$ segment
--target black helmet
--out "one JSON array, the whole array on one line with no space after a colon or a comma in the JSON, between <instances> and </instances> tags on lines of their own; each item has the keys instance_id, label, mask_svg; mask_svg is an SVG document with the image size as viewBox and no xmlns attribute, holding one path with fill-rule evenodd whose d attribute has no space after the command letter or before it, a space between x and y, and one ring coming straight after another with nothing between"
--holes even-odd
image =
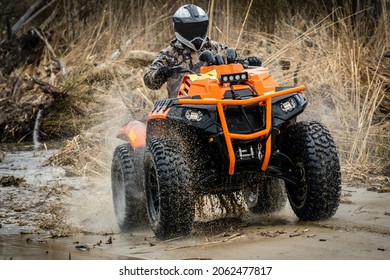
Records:
<instances>
[{"instance_id":1,"label":"black helmet","mask_svg":"<svg viewBox=\"0 0 390 280\"><path fill-rule=\"evenodd\" d=\"M208 17L204 10L197 6L192 4L188 4L181 7L176 11L173 17L174 26L175 34L176 38L182 43L194 50L200 50L205 42L207 37L208 28L209 22Z\"/></svg>"}]
</instances>

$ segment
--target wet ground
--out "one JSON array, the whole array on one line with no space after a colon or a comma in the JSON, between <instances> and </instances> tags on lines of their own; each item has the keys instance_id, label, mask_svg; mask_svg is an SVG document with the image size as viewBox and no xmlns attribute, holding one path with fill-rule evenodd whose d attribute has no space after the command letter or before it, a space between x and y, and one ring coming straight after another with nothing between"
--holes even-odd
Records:
<instances>
[{"instance_id":1,"label":"wet ground","mask_svg":"<svg viewBox=\"0 0 390 280\"><path fill-rule=\"evenodd\" d=\"M390 259L390 193L386 192L367 191L367 186L343 186L342 204L334 217L324 222L300 222L288 206L280 212L268 215L258 216L247 213L239 218L221 218L207 221L198 219L191 236L167 241L157 241L151 230L146 228L125 234L120 233L116 225L112 207L109 176L91 178L67 177L62 167L42 166L47 158L58 151L54 149L35 151L29 146L8 147L2 146L0 153L0 259L244 259Z\"/></svg>"}]
</instances>

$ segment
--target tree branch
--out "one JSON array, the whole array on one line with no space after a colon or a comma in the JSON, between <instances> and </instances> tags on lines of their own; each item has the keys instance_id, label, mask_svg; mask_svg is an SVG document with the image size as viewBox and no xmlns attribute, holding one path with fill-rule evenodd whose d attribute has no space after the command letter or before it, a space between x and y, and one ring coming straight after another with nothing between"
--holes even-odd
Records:
<instances>
[{"instance_id":1,"label":"tree branch","mask_svg":"<svg viewBox=\"0 0 390 280\"><path fill-rule=\"evenodd\" d=\"M43 1L44 0L39 0L26 12L25 16L24 14L20 20L13 26L12 30L12 34L16 34L19 31L26 25L34 19L41 13L56 2L58 0L53 0L49 3L40 9L32 15L31 15L35 10Z\"/></svg>"},{"instance_id":2,"label":"tree branch","mask_svg":"<svg viewBox=\"0 0 390 280\"><path fill-rule=\"evenodd\" d=\"M18 33L16 32L21 29L21 27L24 23L31 15L36 9L38 7L39 7L44 0L37 0L27 11L15 24L12 28L12 34Z\"/></svg>"},{"instance_id":3,"label":"tree branch","mask_svg":"<svg viewBox=\"0 0 390 280\"><path fill-rule=\"evenodd\" d=\"M58 65L60 68L62 79L65 80L67 75L67 72L66 67L64 62L59 59L55 52L53 48L48 41L44 36L44 35L39 32L36 28L32 28L32 29L42 41L44 41L53 59Z\"/></svg>"}]
</instances>

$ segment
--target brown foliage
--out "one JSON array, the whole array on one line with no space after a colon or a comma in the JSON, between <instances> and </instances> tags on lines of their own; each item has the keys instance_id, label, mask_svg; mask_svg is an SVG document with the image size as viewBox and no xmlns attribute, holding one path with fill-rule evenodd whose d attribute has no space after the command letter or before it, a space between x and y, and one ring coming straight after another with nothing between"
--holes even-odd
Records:
<instances>
[{"instance_id":1,"label":"brown foliage","mask_svg":"<svg viewBox=\"0 0 390 280\"><path fill-rule=\"evenodd\" d=\"M235 46L239 37L238 51L240 55L257 55L281 84L302 83L306 85L310 104L305 115L319 119L329 127L336 139L343 162L344 174L355 174L383 168L389 156L389 58L383 58L384 52L390 50L389 32L390 28L388 18L390 7L388 0L346 1L289 1L285 0L211 1L201 0L196 3L212 13L211 37L230 46ZM119 112L128 117L139 117L146 113L155 100L165 96L164 90L155 92L147 89L142 82L142 76L148 64L148 60L131 57L134 51L145 51L156 52L167 45L173 37L171 17L175 10L187 1L148 1L57 0L16 34L15 41L29 34L30 27L36 27L44 38L24 45L32 47L36 41L37 48L29 48L35 56L22 55L23 44L17 43L6 49L10 57L21 56L1 64L0 83L0 125L1 141L17 141L31 133L38 105L46 105L41 129L49 135L73 135L116 116L115 126L125 119ZM9 1L7 8L1 5L0 20L4 31L1 35L3 40L17 21L36 1ZM39 7L43 7L53 1L44 0ZM0 60L7 56L0 51Z\"/></svg>"}]
</instances>

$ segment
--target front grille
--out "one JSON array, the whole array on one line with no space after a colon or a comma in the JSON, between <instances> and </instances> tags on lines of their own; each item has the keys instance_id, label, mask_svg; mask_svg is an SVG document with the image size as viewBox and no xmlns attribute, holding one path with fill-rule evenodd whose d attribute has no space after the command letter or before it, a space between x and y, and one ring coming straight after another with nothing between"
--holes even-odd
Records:
<instances>
[{"instance_id":1,"label":"front grille","mask_svg":"<svg viewBox=\"0 0 390 280\"><path fill-rule=\"evenodd\" d=\"M265 129L265 107L259 107L257 103L253 104L238 106L227 106L225 111L225 115L229 131L229 132L234 133L247 134L256 132ZM253 93L249 90L236 90L235 92L239 94L242 99L247 99L253 97ZM225 95L225 99L232 99L232 94L229 90Z\"/></svg>"},{"instance_id":2,"label":"front grille","mask_svg":"<svg viewBox=\"0 0 390 280\"><path fill-rule=\"evenodd\" d=\"M225 115L229 130L229 132L233 133L237 133L246 134L253 133L265 129L264 113L264 109L261 108L256 104L253 105L233 106L228 106L225 112Z\"/></svg>"}]
</instances>

